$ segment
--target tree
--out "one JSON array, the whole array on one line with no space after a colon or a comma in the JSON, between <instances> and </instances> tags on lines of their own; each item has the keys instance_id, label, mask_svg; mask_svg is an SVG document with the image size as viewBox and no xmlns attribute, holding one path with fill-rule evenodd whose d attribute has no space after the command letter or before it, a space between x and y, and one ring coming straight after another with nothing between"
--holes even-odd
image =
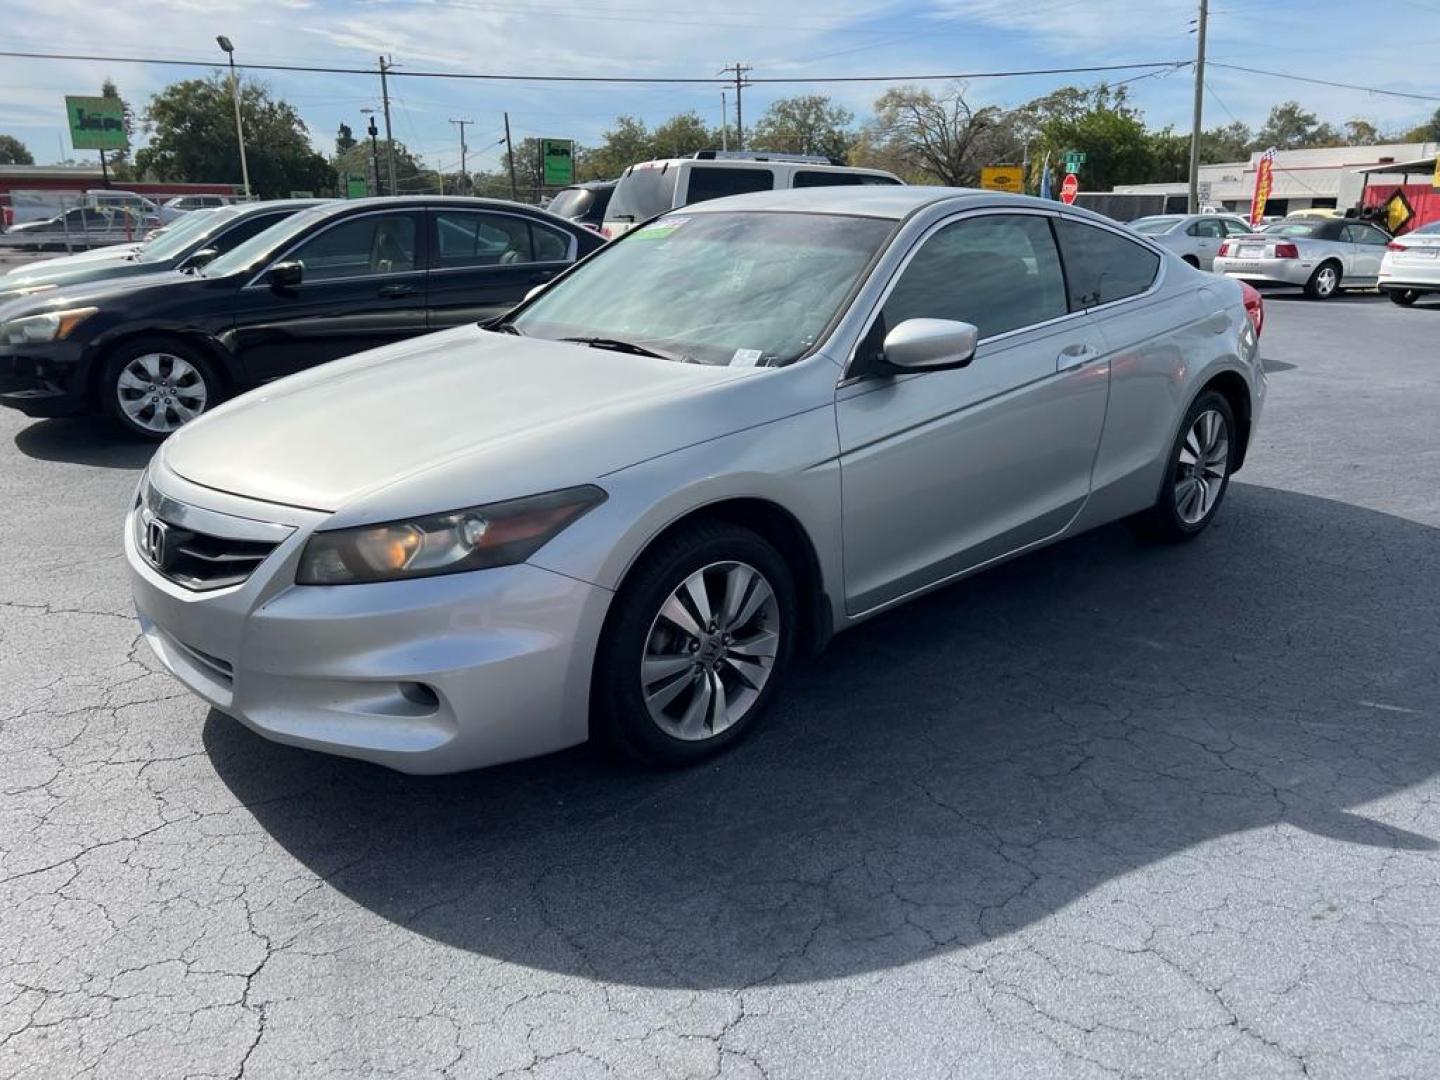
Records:
<instances>
[{"instance_id":1,"label":"tree","mask_svg":"<svg viewBox=\"0 0 1440 1080\"><path fill-rule=\"evenodd\" d=\"M358 144L349 125L342 122L339 125L335 142L335 155L337 159Z\"/></svg>"},{"instance_id":2,"label":"tree","mask_svg":"<svg viewBox=\"0 0 1440 1080\"><path fill-rule=\"evenodd\" d=\"M128 102L122 98L114 81L108 77L103 81L101 96L107 98L120 101L122 109L122 121L127 142L132 144L137 125L134 111ZM115 179L125 183L138 179L138 171L129 161L129 150L107 151L107 162Z\"/></svg>"},{"instance_id":3,"label":"tree","mask_svg":"<svg viewBox=\"0 0 1440 1080\"><path fill-rule=\"evenodd\" d=\"M1330 124L1320 122L1315 114L1304 110L1298 102L1292 100L1278 104L1271 109L1264 125L1259 129L1251 148L1262 151L1273 147L1280 150L1311 148L1340 145L1343 141L1339 132Z\"/></svg>"},{"instance_id":4,"label":"tree","mask_svg":"<svg viewBox=\"0 0 1440 1080\"><path fill-rule=\"evenodd\" d=\"M755 125L748 140L750 149L802 154L817 154L844 161L856 139L851 127L854 117L850 111L831 103L829 98L819 95L805 95L777 100L771 104Z\"/></svg>"},{"instance_id":5,"label":"tree","mask_svg":"<svg viewBox=\"0 0 1440 1080\"><path fill-rule=\"evenodd\" d=\"M0 134L0 165L34 165L33 156L25 145L18 139L7 134Z\"/></svg>"},{"instance_id":6,"label":"tree","mask_svg":"<svg viewBox=\"0 0 1440 1080\"><path fill-rule=\"evenodd\" d=\"M874 103L874 118L864 131L864 158L888 157L905 163L904 173L943 185L964 186L977 184L981 165L1012 157L1013 137L1004 111L993 105L976 110L965 101L963 85L954 85L938 98L930 90L902 87L888 90Z\"/></svg>"},{"instance_id":7,"label":"tree","mask_svg":"<svg viewBox=\"0 0 1440 1080\"><path fill-rule=\"evenodd\" d=\"M690 111L672 117L655 128L651 136L651 148L650 157L659 158L688 156L700 150L720 147L720 139L718 133L709 128L696 112Z\"/></svg>"},{"instance_id":8,"label":"tree","mask_svg":"<svg viewBox=\"0 0 1440 1080\"><path fill-rule=\"evenodd\" d=\"M135 155L138 168L163 180L199 182L240 182L240 168L229 79L218 72L205 79L186 80L169 85L151 97L144 118L150 144ZM266 197L283 196L294 190L334 190L335 174L329 163L310 146L308 130L292 105L273 98L262 83L241 79L240 96L249 172L253 192Z\"/></svg>"},{"instance_id":9,"label":"tree","mask_svg":"<svg viewBox=\"0 0 1440 1080\"><path fill-rule=\"evenodd\" d=\"M1364 146L1381 144L1387 140L1387 136L1379 130L1377 126L1371 122L1363 119L1352 119L1344 123L1344 138L1346 143L1350 145Z\"/></svg>"},{"instance_id":10,"label":"tree","mask_svg":"<svg viewBox=\"0 0 1440 1080\"><path fill-rule=\"evenodd\" d=\"M1440 109L1437 109L1429 120L1407 132L1404 137L1406 141L1417 142L1440 142Z\"/></svg>"},{"instance_id":11,"label":"tree","mask_svg":"<svg viewBox=\"0 0 1440 1080\"><path fill-rule=\"evenodd\" d=\"M1103 83L1091 88L1066 87L1030 102L1018 110L1021 117L1019 126L1031 147L1031 158L1046 156L1058 162L1068 150L1087 154L1080 176L1084 189L1106 191L1118 184L1148 182L1157 170L1156 147L1139 111L1130 104L1125 87L1113 88ZM1175 147L1168 146L1165 153L1174 155Z\"/></svg>"},{"instance_id":12,"label":"tree","mask_svg":"<svg viewBox=\"0 0 1440 1080\"><path fill-rule=\"evenodd\" d=\"M380 175L377 187L374 174L372 149L368 140L363 143L351 139L351 147L333 157L332 164L335 174L367 177L372 193L392 194L389 190L389 171L387 145L382 139L377 145ZM398 194L410 194L438 192L440 184L439 176L430 169L399 140L394 145L395 173Z\"/></svg>"},{"instance_id":13,"label":"tree","mask_svg":"<svg viewBox=\"0 0 1440 1080\"><path fill-rule=\"evenodd\" d=\"M1215 127L1202 132L1200 160L1205 164L1242 162L1248 160L1254 136L1249 126L1240 121L1235 121L1227 125Z\"/></svg>"},{"instance_id":14,"label":"tree","mask_svg":"<svg viewBox=\"0 0 1440 1080\"><path fill-rule=\"evenodd\" d=\"M1160 131L1150 133L1150 148L1152 163L1152 180L1158 182L1169 182L1188 181L1191 137L1174 131L1172 127L1168 126Z\"/></svg>"},{"instance_id":15,"label":"tree","mask_svg":"<svg viewBox=\"0 0 1440 1080\"><path fill-rule=\"evenodd\" d=\"M577 152L577 170L588 179L615 179L630 165L653 157L653 137L643 122L631 115L619 115L612 128L604 134L600 146Z\"/></svg>"}]
</instances>

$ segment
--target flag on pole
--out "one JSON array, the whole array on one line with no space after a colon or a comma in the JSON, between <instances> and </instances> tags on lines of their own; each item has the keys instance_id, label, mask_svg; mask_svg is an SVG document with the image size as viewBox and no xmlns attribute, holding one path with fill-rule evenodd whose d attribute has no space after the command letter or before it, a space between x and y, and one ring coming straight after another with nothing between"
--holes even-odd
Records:
<instances>
[{"instance_id":1,"label":"flag on pole","mask_svg":"<svg viewBox=\"0 0 1440 1080\"><path fill-rule=\"evenodd\" d=\"M1053 199L1052 188L1052 176L1048 157L1047 155L1042 171L1040 182L1039 198L1048 200Z\"/></svg>"},{"instance_id":2,"label":"flag on pole","mask_svg":"<svg viewBox=\"0 0 1440 1080\"><path fill-rule=\"evenodd\" d=\"M1276 149L1272 146L1262 154L1257 167L1256 182L1249 218L1249 224L1252 229L1258 228L1262 222L1267 202L1273 188L1273 172Z\"/></svg>"}]
</instances>

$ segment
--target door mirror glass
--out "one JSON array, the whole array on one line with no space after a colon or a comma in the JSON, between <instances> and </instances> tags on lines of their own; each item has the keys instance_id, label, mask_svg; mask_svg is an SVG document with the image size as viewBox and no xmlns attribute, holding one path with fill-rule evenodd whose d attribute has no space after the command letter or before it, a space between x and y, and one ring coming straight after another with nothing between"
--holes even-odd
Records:
<instances>
[{"instance_id":1,"label":"door mirror glass","mask_svg":"<svg viewBox=\"0 0 1440 1080\"><path fill-rule=\"evenodd\" d=\"M886 334L883 344L884 359L892 367L907 371L935 370L964 367L974 358L978 339L978 328L971 323L931 318L913 318L900 323Z\"/></svg>"},{"instance_id":2,"label":"door mirror glass","mask_svg":"<svg viewBox=\"0 0 1440 1080\"><path fill-rule=\"evenodd\" d=\"M285 261L276 264L267 271L265 278L268 284L273 288L283 289L296 287L302 282L304 274L303 265L298 261Z\"/></svg>"},{"instance_id":3,"label":"door mirror glass","mask_svg":"<svg viewBox=\"0 0 1440 1080\"><path fill-rule=\"evenodd\" d=\"M187 259L185 264L188 268L199 269L215 259L220 253L218 249L213 247L206 247L195 252Z\"/></svg>"}]
</instances>

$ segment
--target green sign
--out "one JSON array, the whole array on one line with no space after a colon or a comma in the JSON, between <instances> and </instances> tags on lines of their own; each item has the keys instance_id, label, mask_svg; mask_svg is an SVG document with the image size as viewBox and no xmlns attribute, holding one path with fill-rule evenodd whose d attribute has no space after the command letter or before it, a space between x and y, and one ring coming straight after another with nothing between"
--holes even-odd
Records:
<instances>
[{"instance_id":1,"label":"green sign","mask_svg":"<svg viewBox=\"0 0 1440 1080\"><path fill-rule=\"evenodd\" d=\"M124 124L124 104L119 98L66 96L65 100L72 146L77 150L125 150L129 146Z\"/></svg>"},{"instance_id":2,"label":"green sign","mask_svg":"<svg viewBox=\"0 0 1440 1080\"><path fill-rule=\"evenodd\" d=\"M540 139L543 168L543 183L547 186L565 186L574 182L574 163L573 159L574 141L566 139Z\"/></svg>"},{"instance_id":3,"label":"green sign","mask_svg":"<svg viewBox=\"0 0 1440 1080\"><path fill-rule=\"evenodd\" d=\"M345 176L345 194L348 199L363 198L369 196L369 187L366 178L349 174Z\"/></svg>"},{"instance_id":4,"label":"green sign","mask_svg":"<svg viewBox=\"0 0 1440 1080\"><path fill-rule=\"evenodd\" d=\"M1067 173L1071 173L1078 172L1080 166L1087 161L1088 157L1085 152L1075 151L1068 151L1065 155L1065 165Z\"/></svg>"}]
</instances>

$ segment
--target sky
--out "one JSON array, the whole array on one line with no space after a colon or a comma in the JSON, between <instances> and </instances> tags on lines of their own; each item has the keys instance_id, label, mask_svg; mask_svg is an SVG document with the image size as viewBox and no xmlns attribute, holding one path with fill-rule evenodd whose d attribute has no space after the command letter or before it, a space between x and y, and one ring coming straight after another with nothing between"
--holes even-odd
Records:
<instances>
[{"instance_id":1,"label":"sky","mask_svg":"<svg viewBox=\"0 0 1440 1080\"><path fill-rule=\"evenodd\" d=\"M0 131L21 138L39 162L97 157L92 151L72 152L65 138L63 95L96 94L107 75L137 110L167 83L217 70L224 61L214 35L231 37L239 62L373 67L383 51L398 65L391 82L393 134L439 169L458 168L458 136L452 118L476 121L467 131L470 170L500 168L503 111L509 110L515 140L532 135L596 142L617 115L629 113L652 125L688 108L719 124L722 87L715 85L542 84L402 77L402 70L564 75L709 77L735 61L753 66L752 76L789 77L932 74L1193 59L1196 0L770 0L230 0L4 0L0 49L197 60L199 67L0 58ZM1212 68L1207 79L1205 126L1240 120L1257 127L1273 103L1291 98L1336 124L1359 117L1389 129L1413 126L1440 108L1440 0L1212 0L1209 53L1213 60L1432 96L1432 101L1387 97ZM360 134L366 121L360 109L379 106L379 76L269 72L256 74L300 111L317 149L328 154L341 121ZM1194 82L1188 68L1127 83L1150 125L1189 129ZM743 92L747 128L777 98L804 93L825 93L863 119L888 83L756 85ZM1016 105L1068 83L1090 84L1106 75L1054 75L968 81L967 98L974 104ZM1144 73L1119 72L1111 82Z\"/></svg>"}]
</instances>

